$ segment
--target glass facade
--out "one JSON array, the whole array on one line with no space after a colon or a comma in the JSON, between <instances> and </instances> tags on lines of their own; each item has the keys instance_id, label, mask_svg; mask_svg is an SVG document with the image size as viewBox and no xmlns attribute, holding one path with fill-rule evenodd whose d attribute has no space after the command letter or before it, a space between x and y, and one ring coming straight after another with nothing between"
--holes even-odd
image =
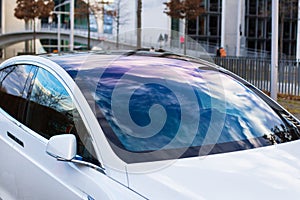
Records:
<instances>
[{"instance_id":1,"label":"glass facade","mask_svg":"<svg viewBox=\"0 0 300 200\"><path fill-rule=\"evenodd\" d=\"M189 20L188 25L188 35L195 40L206 44L219 46L221 42L221 26L222 0L203 0L202 4L205 10L205 13L204 13L194 20Z\"/></svg>"},{"instance_id":2,"label":"glass facade","mask_svg":"<svg viewBox=\"0 0 300 200\"><path fill-rule=\"evenodd\" d=\"M90 27L90 32L97 32L98 29L96 20L95 15L90 13L89 15L87 12L87 5L85 1L81 0L75 0L75 15L74 28L79 30L88 31L88 23ZM56 39L42 39L40 40L46 52L54 52L58 50L57 47L58 43ZM66 5L59 6L57 5L63 4L68 0L54 0L56 6L58 6L56 10L57 11L67 12L71 9L69 3L64 4ZM68 14L61 14L61 29L69 29L70 27L70 18ZM61 40L61 51L67 51L69 47L67 46L69 45L68 41ZM77 50L83 50L87 49L87 44L75 43L75 48L77 48ZM53 20L53 22L49 25L52 27L56 28L58 24L58 19L56 15L54 15ZM41 19L42 25L48 26L49 24L48 18L43 18ZM89 24L88 22L89 19Z\"/></svg>"},{"instance_id":3,"label":"glass facade","mask_svg":"<svg viewBox=\"0 0 300 200\"><path fill-rule=\"evenodd\" d=\"M113 16L108 12L113 12L114 8L113 6L108 4L109 5L104 5L103 22L103 33L108 34L112 34L113 32Z\"/></svg>"},{"instance_id":4,"label":"glass facade","mask_svg":"<svg viewBox=\"0 0 300 200\"><path fill-rule=\"evenodd\" d=\"M245 0L245 27L246 47L250 50L258 52L264 52L268 54L271 52L271 37L272 21L271 17L272 13L272 0ZM298 0L280 0L279 3L279 53L281 58L293 57L296 53L296 44L298 8Z\"/></svg>"},{"instance_id":5,"label":"glass facade","mask_svg":"<svg viewBox=\"0 0 300 200\"><path fill-rule=\"evenodd\" d=\"M272 13L272 0L244 0L244 18L242 21L244 29L245 47L248 52L262 53L266 56L270 55L271 49L272 25L272 21L271 17ZM205 12L196 19L188 21L188 35L195 40L208 45L215 46L219 46L221 42L221 31L222 9L222 0L203 0L202 5L205 10ZM280 58L292 58L296 56L298 8L298 0L279 0L279 52ZM227 20L226 23L226 27L230 24ZM227 2L226 6L230 6L230 2ZM234 12L239 12L236 10L231 10ZM172 22L172 29L174 26Z\"/></svg>"}]
</instances>

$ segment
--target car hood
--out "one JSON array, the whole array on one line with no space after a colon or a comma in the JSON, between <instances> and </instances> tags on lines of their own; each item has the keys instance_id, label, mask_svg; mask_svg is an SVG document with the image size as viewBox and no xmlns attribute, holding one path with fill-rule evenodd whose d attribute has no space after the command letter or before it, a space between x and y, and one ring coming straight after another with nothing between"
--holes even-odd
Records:
<instances>
[{"instance_id":1,"label":"car hood","mask_svg":"<svg viewBox=\"0 0 300 200\"><path fill-rule=\"evenodd\" d=\"M153 171L149 171L146 166L148 164L138 164L134 167L128 166L129 187L149 199L244 199L297 199L300 195L300 141L295 141L289 143L243 151L199 157L180 159L175 162L163 163L165 164ZM143 172L143 166L146 171Z\"/></svg>"}]
</instances>

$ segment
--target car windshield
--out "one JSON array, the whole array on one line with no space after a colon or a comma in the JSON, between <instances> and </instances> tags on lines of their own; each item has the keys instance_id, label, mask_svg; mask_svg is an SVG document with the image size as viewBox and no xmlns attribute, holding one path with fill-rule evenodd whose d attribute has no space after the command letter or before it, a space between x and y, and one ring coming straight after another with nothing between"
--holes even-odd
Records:
<instances>
[{"instance_id":1,"label":"car windshield","mask_svg":"<svg viewBox=\"0 0 300 200\"><path fill-rule=\"evenodd\" d=\"M273 140L277 136L277 142L283 142L295 139L293 135L289 133L288 128L283 121L268 104L247 87L230 76L214 68L210 68L201 64L174 59L145 57L141 56L123 56L105 65L93 63L79 70L75 74L69 71L87 98L112 148L120 158L129 163L197 156L243 150L274 144Z\"/></svg>"}]
</instances>

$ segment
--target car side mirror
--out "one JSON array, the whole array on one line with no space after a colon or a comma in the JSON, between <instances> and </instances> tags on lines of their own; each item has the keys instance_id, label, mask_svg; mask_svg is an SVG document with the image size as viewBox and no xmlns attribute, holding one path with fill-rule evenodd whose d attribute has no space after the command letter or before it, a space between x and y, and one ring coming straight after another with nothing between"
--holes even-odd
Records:
<instances>
[{"instance_id":1,"label":"car side mirror","mask_svg":"<svg viewBox=\"0 0 300 200\"><path fill-rule=\"evenodd\" d=\"M59 160L67 161L71 161L76 155L77 151L76 138L73 134L61 134L63 135L58 135L51 137L47 144L46 151L47 153L53 157L57 158Z\"/></svg>"}]
</instances>

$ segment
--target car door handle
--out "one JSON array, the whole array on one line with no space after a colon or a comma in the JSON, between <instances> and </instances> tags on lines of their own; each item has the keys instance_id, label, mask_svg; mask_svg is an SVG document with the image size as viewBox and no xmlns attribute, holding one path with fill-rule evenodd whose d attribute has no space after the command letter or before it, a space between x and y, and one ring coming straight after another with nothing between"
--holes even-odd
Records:
<instances>
[{"instance_id":1,"label":"car door handle","mask_svg":"<svg viewBox=\"0 0 300 200\"><path fill-rule=\"evenodd\" d=\"M7 136L13 140L18 144L23 147L24 147L24 143L19 139L15 136L9 132L7 132Z\"/></svg>"}]
</instances>

